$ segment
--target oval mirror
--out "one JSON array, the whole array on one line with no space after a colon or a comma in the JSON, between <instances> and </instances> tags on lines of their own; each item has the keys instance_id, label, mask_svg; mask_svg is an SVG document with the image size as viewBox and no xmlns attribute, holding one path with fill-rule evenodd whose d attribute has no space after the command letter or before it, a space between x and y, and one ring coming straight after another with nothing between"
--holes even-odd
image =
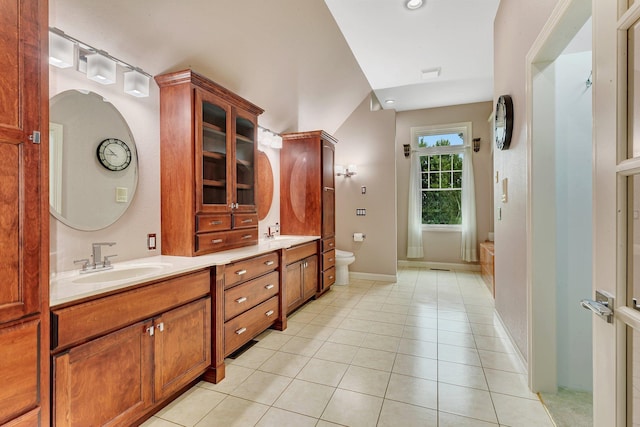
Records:
<instances>
[{"instance_id":1,"label":"oval mirror","mask_svg":"<svg viewBox=\"0 0 640 427\"><path fill-rule=\"evenodd\" d=\"M135 194L138 179L137 152L132 134L126 122L118 110L101 96L95 93L70 90L54 96L50 101L50 213L63 223L78 230L91 231L102 229L112 224L124 214Z\"/></svg>"}]
</instances>

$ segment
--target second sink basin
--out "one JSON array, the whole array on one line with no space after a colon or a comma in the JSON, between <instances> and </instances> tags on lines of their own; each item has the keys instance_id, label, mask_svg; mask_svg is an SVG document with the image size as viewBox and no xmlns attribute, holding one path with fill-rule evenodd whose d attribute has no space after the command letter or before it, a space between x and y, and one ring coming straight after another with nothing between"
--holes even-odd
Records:
<instances>
[{"instance_id":1,"label":"second sink basin","mask_svg":"<svg viewBox=\"0 0 640 427\"><path fill-rule=\"evenodd\" d=\"M73 283L83 284L94 283L100 283L131 279L143 276L151 275L158 272L166 266L161 264L153 265L124 266L120 268L93 273L87 273L74 280Z\"/></svg>"}]
</instances>

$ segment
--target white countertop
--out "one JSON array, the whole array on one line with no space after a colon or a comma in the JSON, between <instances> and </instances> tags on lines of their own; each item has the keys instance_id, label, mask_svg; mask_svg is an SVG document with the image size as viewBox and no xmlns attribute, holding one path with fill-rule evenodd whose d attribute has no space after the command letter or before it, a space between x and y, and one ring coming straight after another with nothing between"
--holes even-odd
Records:
<instances>
[{"instance_id":1,"label":"white countertop","mask_svg":"<svg viewBox=\"0 0 640 427\"><path fill-rule=\"evenodd\" d=\"M114 269L104 270L105 276L121 271L123 276L127 276L126 270L133 272L135 277L128 277L116 280L101 281L100 276L103 272L98 272L82 274L76 270L53 274L50 279L50 307L54 307L62 304L143 283L173 276L214 266L227 264L238 260L297 245L319 239L319 236L293 236L287 235L269 239L260 240L259 244L195 257L170 256L162 255L137 259L113 264ZM89 281L92 283L77 283L80 281Z\"/></svg>"}]
</instances>

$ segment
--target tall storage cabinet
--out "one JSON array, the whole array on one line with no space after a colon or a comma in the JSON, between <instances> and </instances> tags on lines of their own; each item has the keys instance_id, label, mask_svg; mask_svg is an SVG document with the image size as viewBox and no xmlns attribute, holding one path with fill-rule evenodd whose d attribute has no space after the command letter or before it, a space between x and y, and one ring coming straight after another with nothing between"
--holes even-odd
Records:
<instances>
[{"instance_id":1,"label":"tall storage cabinet","mask_svg":"<svg viewBox=\"0 0 640 427\"><path fill-rule=\"evenodd\" d=\"M49 425L49 311L48 233L49 229L48 172L48 65L47 61L48 19L48 2L44 0L0 1L0 55L4 59L0 80L0 172L2 184L0 198L0 425L24 426Z\"/></svg>"},{"instance_id":2,"label":"tall storage cabinet","mask_svg":"<svg viewBox=\"0 0 640 427\"><path fill-rule=\"evenodd\" d=\"M336 139L323 130L283 134L283 146L281 152L281 187L280 191L281 225L281 233L295 235L321 235L318 287L317 294L323 294L335 281L335 189L334 156Z\"/></svg>"},{"instance_id":3,"label":"tall storage cabinet","mask_svg":"<svg viewBox=\"0 0 640 427\"><path fill-rule=\"evenodd\" d=\"M263 110L192 70L184 70L155 77L160 89L161 157L161 209L162 253L168 255L194 256L254 244L258 242L257 181L255 170L257 149L257 117Z\"/></svg>"}]
</instances>

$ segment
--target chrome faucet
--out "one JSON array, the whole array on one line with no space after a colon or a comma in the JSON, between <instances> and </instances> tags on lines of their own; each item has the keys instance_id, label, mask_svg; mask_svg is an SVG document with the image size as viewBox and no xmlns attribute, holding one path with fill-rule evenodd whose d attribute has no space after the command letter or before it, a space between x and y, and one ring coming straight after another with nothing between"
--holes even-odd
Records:
<instances>
[{"instance_id":1,"label":"chrome faucet","mask_svg":"<svg viewBox=\"0 0 640 427\"><path fill-rule=\"evenodd\" d=\"M77 264L82 264L80 273L87 273L105 270L113 268L111 264L110 258L118 255L115 254L102 257L101 250L102 246L114 246L116 242L97 242L92 244L92 261L87 258L74 261Z\"/></svg>"},{"instance_id":2,"label":"chrome faucet","mask_svg":"<svg viewBox=\"0 0 640 427\"><path fill-rule=\"evenodd\" d=\"M276 224L272 226L268 226L268 233L266 233L266 238L269 239L273 239L277 232L279 235L280 229L279 223L276 223Z\"/></svg>"}]
</instances>

